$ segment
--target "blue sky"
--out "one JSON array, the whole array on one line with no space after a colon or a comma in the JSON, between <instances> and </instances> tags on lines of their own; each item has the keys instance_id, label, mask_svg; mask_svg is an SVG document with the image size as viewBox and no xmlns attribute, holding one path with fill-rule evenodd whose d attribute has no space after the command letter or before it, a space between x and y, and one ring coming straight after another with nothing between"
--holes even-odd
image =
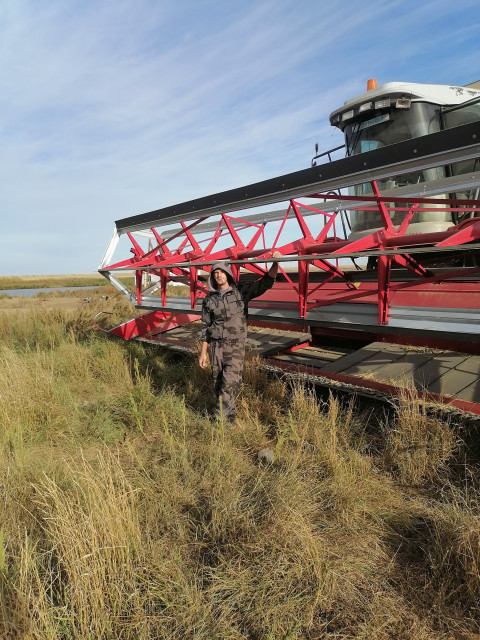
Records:
<instances>
[{"instance_id":1,"label":"blue sky","mask_svg":"<svg viewBox=\"0 0 480 640\"><path fill-rule=\"evenodd\" d=\"M341 134L329 125L328 114L349 98L365 91L368 78L375 77L379 83L402 81L463 85L480 79L480 51L478 35L480 0L365 0L273 0L0 0L0 157L1 161L0 198L1 240L0 275L84 273L96 271L117 219L308 167L316 140L323 151L342 142Z\"/></svg>"}]
</instances>

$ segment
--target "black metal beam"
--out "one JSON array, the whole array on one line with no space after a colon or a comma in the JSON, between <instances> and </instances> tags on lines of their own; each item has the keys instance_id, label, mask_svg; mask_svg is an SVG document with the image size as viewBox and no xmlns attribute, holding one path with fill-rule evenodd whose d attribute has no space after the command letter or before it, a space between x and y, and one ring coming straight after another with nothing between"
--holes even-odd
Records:
<instances>
[{"instance_id":1,"label":"black metal beam","mask_svg":"<svg viewBox=\"0 0 480 640\"><path fill-rule=\"evenodd\" d=\"M448 156L449 152L464 150L463 156L454 159L464 159L480 156L480 121L478 121L385 147L270 179L133 216L116 221L117 231L144 229L158 224L173 223L187 220L200 215L212 215L223 212L244 209L262 204L282 201L316 192L330 190L334 183L336 189L396 174L395 169L402 165L401 170L405 172L418 165L425 166L436 166L450 161Z\"/></svg>"}]
</instances>

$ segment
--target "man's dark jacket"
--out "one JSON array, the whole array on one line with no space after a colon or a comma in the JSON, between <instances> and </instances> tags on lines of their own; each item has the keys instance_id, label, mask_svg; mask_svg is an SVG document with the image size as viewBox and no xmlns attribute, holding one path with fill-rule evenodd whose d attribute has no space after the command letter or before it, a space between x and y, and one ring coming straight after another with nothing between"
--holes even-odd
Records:
<instances>
[{"instance_id":1,"label":"man's dark jacket","mask_svg":"<svg viewBox=\"0 0 480 640\"><path fill-rule=\"evenodd\" d=\"M209 343L213 340L244 340L247 333L248 302L252 299L260 296L272 287L275 281L267 272L261 278L252 283L236 283L229 265L223 261L213 265L208 280L209 292L204 298L202 308L202 341ZM213 273L216 269L222 269L227 275L230 289L224 293L217 291Z\"/></svg>"}]
</instances>

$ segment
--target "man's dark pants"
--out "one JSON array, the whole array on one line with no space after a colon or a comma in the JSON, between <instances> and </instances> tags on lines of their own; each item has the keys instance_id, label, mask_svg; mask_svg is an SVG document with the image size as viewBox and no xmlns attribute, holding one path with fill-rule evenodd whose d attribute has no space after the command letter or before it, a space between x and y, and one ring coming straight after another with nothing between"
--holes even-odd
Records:
<instances>
[{"instance_id":1,"label":"man's dark pants","mask_svg":"<svg viewBox=\"0 0 480 640\"><path fill-rule=\"evenodd\" d=\"M233 420L235 416L235 399L239 392L241 386L245 352L245 338L231 340L212 340L210 344L210 359L213 375L215 392L217 399L216 405L214 411L214 415L218 417L221 415L228 420Z\"/></svg>"}]
</instances>

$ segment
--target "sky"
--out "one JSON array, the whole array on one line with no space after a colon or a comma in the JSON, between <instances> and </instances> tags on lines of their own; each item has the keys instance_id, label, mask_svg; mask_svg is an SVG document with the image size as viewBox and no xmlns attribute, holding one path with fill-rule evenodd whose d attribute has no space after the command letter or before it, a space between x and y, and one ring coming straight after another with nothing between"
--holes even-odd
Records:
<instances>
[{"instance_id":1,"label":"sky","mask_svg":"<svg viewBox=\"0 0 480 640\"><path fill-rule=\"evenodd\" d=\"M111 236L115 220L309 167L316 141L322 151L343 143L342 133L329 125L329 113L365 90L368 78L376 78L379 85L395 81L463 85L480 80L480 0L241 0L0 0L0 241L0 275L93 273L98 267Z\"/></svg>"}]
</instances>

